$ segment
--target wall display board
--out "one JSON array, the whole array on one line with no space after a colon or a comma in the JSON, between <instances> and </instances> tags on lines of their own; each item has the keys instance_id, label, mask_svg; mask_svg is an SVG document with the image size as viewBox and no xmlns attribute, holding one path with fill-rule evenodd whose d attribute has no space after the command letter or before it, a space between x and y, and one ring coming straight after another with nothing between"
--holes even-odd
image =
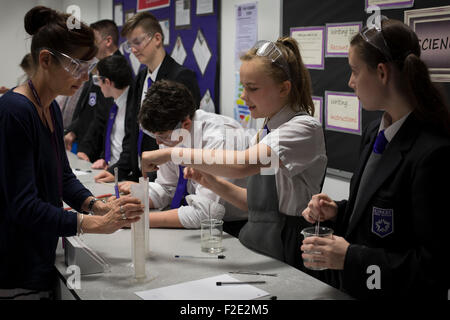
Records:
<instances>
[{"instance_id":1,"label":"wall display board","mask_svg":"<svg viewBox=\"0 0 450 320\"><path fill-rule=\"evenodd\" d=\"M382 112L368 112L361 108L358 121L357 116L356 105L348 95L344 100L342 95L353 94L353 90L349 88L348 83L351 73L347 58L340 50L344 38L336 38L324 43L326 51L323 70L309 68L313 87L313 92L318 106L322 96L323 100L323 124L327 148L328 168L333 173L347 177L355 170L359 157L359 148L361 141L361 135L370 122L381 117ZM331 36L331 28L335 28L334 36L351 32L352 27L358 28L359 23L364 27L370 15L365 12L366 5L378 1L356 0L341 1L293 0L283 0L283 35L289 35L292 30L304 30L308 27L325 27ZM440 7L450 5L450 0L417 0L413 1L381 1L385 6L381 8L381 14L391 19L405 21L406 11L419 9ZM329 113L327 118L327 97L334 113L347 102L347 114L340 117ZM450 100L450 82L436 82ZM422 13L417 14L410 14L408 19L412 20ZM435 81L445 81L444 75L440 75L440 79ZM433 17L437 17L437 11L431 11ZM442 60L446 63L450 62L450 57ZM446 53L450 54L450 42ZM428 56L422 47L422 55ZM435 37L424 32L430 39ZM444 30L445 28L436 28L436 30ZM434 65L429 67L438 68ZM425 11L424 15L430 13ZM359 124L359 129L355 124ZM354 123L355 127L350 126Z\"/></svg>"},{"instance_id":2,"label":"wall display board","mask_svg":"<svg viewBox=\"0 0 450 320\"><path fill-rule=\"evenodd\" d=\"M120 5L123 12L127 13L127 17L123 17L125 21L130 18L133 12L149 11L161 22L165 36L164 46L167 54L176 56L183 65L196 73L201 97L207 95L214 104L216 113L220 112L219 100L220 59L219 55L220 51L220 9L219 0L202 1L196 0L171 1L167 0L113 0L113 8ZM144 65L136 66L140 64L134 56L122 51L125 56L130 60L130 64L134 66L133 70L136 74ZM119 45L125 42L126 38L120 37ZM196 14L199 9L200 14ZM122 27L118 27L120 32Z\"/></svg>"}]
</instances>

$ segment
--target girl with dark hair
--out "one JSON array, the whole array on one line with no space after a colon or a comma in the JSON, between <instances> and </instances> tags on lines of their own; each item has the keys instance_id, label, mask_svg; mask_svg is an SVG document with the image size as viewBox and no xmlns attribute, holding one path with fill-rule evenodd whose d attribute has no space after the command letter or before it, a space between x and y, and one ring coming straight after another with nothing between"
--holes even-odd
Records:
<instances>
[{"instance_id":1,"label":"girl with dark hair","mask_svg":"<svg viewBox=\"0 0 450 320\"><path fill-rule=\"evenodd\" d=\"M107 205L98 200L76 179L69 165L64 147L62 119L58 105L54 100L57 95L72 95L87 80L90 63L96 52L93 30L81 23L80 28L69 30L66 23L69 16L45 7L39 6L30 10L25 17L25 29L32 36L31 53L36 70L29 81L11 90L0 98L0 257L0 298L36 299L48 297L55 279L55 251L59 237L69 237L83 232L98 233L110 233L137 220L143 212L139 199L119 199ZM94 213L99 216L84 215L62 209L63 201L78 211Z\"/></svg>"},{"instance_id":2,"label":"girl with dark hair","mask_svg":"<svg viewBox=\"0 0 450 320\"><path fill-rule=\"evenodd\" d=\"M401 21L383 20L380 28L365 28L352 39L349 54L349 62L352 72L349 82L366 110L384 110L383 118L368 125L362 138L360 162L351 180L349 200L334 202L325 194L315 194L302 214L310 222L330 220L335 222L335 234L332 239L311 237L304 240L302 250L321 253L317 255L303 254L303 259L315 260L307 265L338 270L341 289L358 298L406 298L447 299L449 284L449 242L448 231L449 219L448 208L445 201L448 191L447 185L450 178L450 116L444 99L432 83L426 66L420 58L420 49L417 35Z\"/></svg>"},{"instance_id":3,"label":"girl with dark hair","mask_svg":"<svg viewBox=\"0 0 450 320\"><path fill-rule=\"evenodd\" d=\"M293 38L287 37L272 41L260 41L241 58L240 79L244 89L241 97L248 106L253 118L265 118L264 129L259 132L250 143L251 147L243 151L202 150L175 148L143 153L143 168L145 172L155 170L156 166L171 160L173 154L180 155L181 164L191 167L186 173L186 177L194 179L249 215L248 222L240 230L239 239L245 246L285 262L300 269L303 268L300 249L301 241L300 229L306 225L300 214L312 195L320 191L327 160L322 125L312 117L314 110L311 94L311 84L309 74L302 61L297 43ZM248 177L247 188L241 188L217 176L236 178Z\"/></svg>"}]
</instances>

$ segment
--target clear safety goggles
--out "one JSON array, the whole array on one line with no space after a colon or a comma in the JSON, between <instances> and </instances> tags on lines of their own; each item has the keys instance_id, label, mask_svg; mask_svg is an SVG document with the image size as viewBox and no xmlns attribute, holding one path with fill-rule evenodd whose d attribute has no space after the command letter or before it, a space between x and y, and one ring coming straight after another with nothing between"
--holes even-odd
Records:
<instances>
[{"instance_id":1,"label":"clear safety goggles","mask_svg":"<svg viewBox=\"0 0 450 320\"><path fill-rule=\"evenodd\" d=\"M156 140L157 139L163 143L163 144L170 145L174 143L177 143L178 141L171 140L171 137L173 132L172 131L179 129L182 127L182 122L180 121L173 130L164 134L159 134L150 132L142 127L141 123L140 125L140 129L147 135L155 139Z\"/></svg>"},{"instance_id":2,"label":"clear safety goggles","mask_svg":"<svg viewBox=\"0 0 450 320\"><path fill-rule=\"evenodd\" d=\"M291 79L290 75L289 66L281 51L274 42L263 40L256 42L252 49L256 49L256 55L261 57L265 57L271 60L272 63L283 69L288 78Z\"/></svg>"},{"instance_id":3,"label":"clear safety goggles","mask_svg":"<svg viewBox=\"0 0 450 320\"><path fill-rule=\"evenodd\" d=\"M126 41L123 45L123 49L128 53L132 53L132 48L135 48L136 50L140 50L144 49L151 40L153 36L154 35L148 34L144 34L140 36L135 38L130 41Z\"/></svg>"},{"instance_id":4,"label":"clear safety goggles","mask_svg":"<svg viewBox=\"0 0 450 320\"><path fill-rule=\"evenodd\" d=\"M361 37L368 43L382 53L385 58L389 61L393 61L391 52L383 35L382 30L381 22L384 20L388 20L388 18L384 16L381 16L381 20L379 24L375 23L371 26L367 26L362 29L360 33Z\"/></svg>"},{"instance_id":5,"label":"clear safety goggles","mask_svg":"<svg viewBox=\"0 0 450 320\"><path fill-rule=\"evenodd\" d=\"M76 59L69 56L65 54L55 50L47 48L41 48L47 50L59 61L61 65L67 72L71 74L73 78L78 79L84 74L89 74L96 65L96 63L94 59L87 61Z\"/></svg>"},{"instance_id":6,"label":"clear safety goggles","mask_svg":"<svg viewBox=\"0 0 450 320\"><path fill-rule=\"evenodd\" d=\"M102 81L107 78L102 76L97 75L93 75L92 78L93 84L99 86L101 81Z\"/></svg>"}]
</instances>

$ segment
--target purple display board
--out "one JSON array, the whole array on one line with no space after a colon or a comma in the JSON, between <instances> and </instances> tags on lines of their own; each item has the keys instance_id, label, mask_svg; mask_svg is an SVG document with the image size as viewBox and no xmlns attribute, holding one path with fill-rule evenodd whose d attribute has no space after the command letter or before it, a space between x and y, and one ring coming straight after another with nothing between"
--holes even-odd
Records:
<instances>
[{"instance_id":1,"label":"purple display board","mask_svg":"<svg viewBox=\"0 0 450 320\"><path fill-rule=\"evenodd\" d=\"M214 102L216 113L220 113L219 102L219 87L218 82L219 76L219 43L220 39L219 32L219 21L220 13L218 0L214 0L214 13L207 15L196 15L196 0L191 0L191 12L190 27L183 29L176 29L175 24L175 9L176 1L172 0L169 6L157 9L149 10L158 20L169 20L170 42L165 47L167 54L171 54L178 36L181 36L187 55L183 65L196 73L200 91L201 99L208 89ZM198 66L192 50L199 29L201 31L211 51L212 55L203 75ZM114 0L113 7L117 4L123 4L123 13L136 11L137 7L137 0ZM119 44L127 40L121 36ZM125 57L129 58L129 53L124 53ZM141 68L145 67L142 64Z\"/></svg>"}]
</instances>

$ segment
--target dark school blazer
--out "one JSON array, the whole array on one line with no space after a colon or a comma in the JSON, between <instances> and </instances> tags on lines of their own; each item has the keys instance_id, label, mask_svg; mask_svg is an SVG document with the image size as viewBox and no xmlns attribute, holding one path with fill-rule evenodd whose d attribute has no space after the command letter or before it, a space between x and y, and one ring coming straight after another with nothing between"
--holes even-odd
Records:
<instances>
[{"instance_id":1,"label":"dark school blazer","mask_svg":"<svg viewBox=\"0 0 450 320\"><path fill-rule=\"evenodd\" d=\"M133 115L134 119L131 120L132 126L130 132L126 134L124 141L130 148L124 148L120 158L116 165L119 169L119 180L126 180L137 181L142 174L139 165L137 153L138 153L138 148L137 144L139 132L138 116L141 104L142 93L146 76L148 72L148 68L143 68L138 74L135 80L135 84L133 98ZM195 72L182 66L175 61L171 56L166 53L157 75L155 82L163 79L176 81L183 84L189 89L193 96L197 106L200 104L200 92ZM155 140L144 133L142 143L142 152L159 149ZM150 182L156 178L156 171L148 175ZM114 169L112 167L107 170L112 174Z\"/></svg>"},{"instance_id":2,"label":"dark school blazer","mask_svg":"<svg viewBox=\"0 0 450 320\"><path fill-rule=\"evenodd\" d=\"M105 157L105 146L107 126L110 110L114 104L114 101L105 112L101 112L97 111L96 114L95 125L91 125L86 135L78 148L78 152L83 152L87 154L92 162ZM133 82L129 88L126 101L125 122L125 136L130 131L133 126L132 122L134 118L133 113L134 113L133 102ZM122 149L130 148L124 138L122 144ZM98 157L94 157L95 153L99 155ZM114 169L115 164L112 168L112 173Z\"/></svg>"},{"instance_id":3,"label":"dark school blazer","mask_svg":"<svg viewBox=\"0 0 450 320\"><path fill-rule=\"evenodd\" d=\"M449 230L450 212L447 201L449 194L448 184L450 180L450 139L435 132L421 123L413 113L411 113L385 150L376 170L376 174L370 178L371 182L363 192L360 209L350 221L362 173L373 147L380 121L373 122L368 127L362 139L362 149L359 165L351 179L349 200L338 202L338 219L336 225L336 234L345 238L350 244L345 259L344 270L340 272L341 289L355 297L364 299L381 298L432 298L447 299L447 291L450 286L449 273L450 234ZM381 288L376 288L375 283Z\"/></svg>"}]
</instances>

